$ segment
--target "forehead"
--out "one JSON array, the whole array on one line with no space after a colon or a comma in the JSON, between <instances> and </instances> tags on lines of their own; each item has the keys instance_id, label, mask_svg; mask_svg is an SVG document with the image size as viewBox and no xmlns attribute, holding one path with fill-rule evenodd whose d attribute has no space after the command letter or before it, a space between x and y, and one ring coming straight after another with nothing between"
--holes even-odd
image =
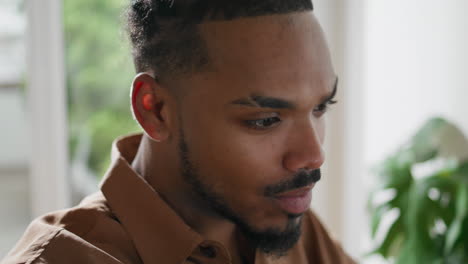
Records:
<instances>
[{"instance_id":1,"label":"forehead","mask_svg":"<svg viewBox=\"0 0 468 264\"><path fill-rule=\"evenodd\" d=\"M241 74L243 78L263 79L272 78L278 74L288 72L292 75L306 74L310 75L334 77L329 52L321 28L312 12L300 12L287 14L244 18L228 21L209 22L200 25L200 30L207 47L211 63L217 73Z\"/></svg>"},{"instance_id":2,"label":"forehead","mask_svg":"<svg viewBox=\"0 0 468 264\"><path fill-rule=\"evenodd\" d=\"M206 92L215 85L218 90L222 90L224 95L230 95L235 96L241 94L254 93L275 95L296 89L293 93L299 96L306 96L310 93L328 86L322 93L329 92L332 88L335 78L327 46L321 29L312 12L303 12L286 14L243 18L227 21L206 22L198 26L206 46L212 70L204 76L204 80L208 80L214 84L206 86ZM310 87L323 87L314 89ZM300 87L308 88L301 90Z\"/></svg>"}]
</instances>

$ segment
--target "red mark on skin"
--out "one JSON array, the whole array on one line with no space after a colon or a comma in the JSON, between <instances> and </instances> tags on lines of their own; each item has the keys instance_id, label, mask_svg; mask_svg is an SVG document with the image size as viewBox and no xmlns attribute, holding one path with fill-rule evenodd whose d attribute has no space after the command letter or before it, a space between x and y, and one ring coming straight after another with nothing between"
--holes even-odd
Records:
<instances>
[{"instance_id":1,"label":"red mark on skin","mask_svg":"<svg viewBox=\"0 0 468 264\"><path fill-rule=\"evenodd\" d=\"M134 111L135 117L138 119L136 120L141 120L141 116L139 112L137 111L136 102L137 95L139 92L144 83L142 82L137 82L133 91L132 98L132 103Z\"/></svg>"},{"instance_id":2,"label":"red mark on skin","mask_svg":"<svg viewBox=\"0 0 468 264\"><path fill-rule=\"evenodd\" d=\"M143 97L143 107L148 111L152 110L153 106L154 102L153 104L153 96L150 94L145 94Z\"/></svg>"}]
</instances>

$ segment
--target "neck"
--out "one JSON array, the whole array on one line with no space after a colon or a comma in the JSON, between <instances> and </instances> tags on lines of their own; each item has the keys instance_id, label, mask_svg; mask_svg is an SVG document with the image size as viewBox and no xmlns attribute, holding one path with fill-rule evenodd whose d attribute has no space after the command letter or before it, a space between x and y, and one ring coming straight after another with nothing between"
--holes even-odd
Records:
<instances>
[{"instance_id":1,"label":"neck","mask_svg":"<svg viewBox=\"0 0 468 264\"><path fill-rule=\"evenodd\" d=\"M224 245L231 255L233 263L241 263L240 250L238 246L239 240L236 234L236 226L232 223L216 214L192 191L191 187L183 178L180 172L179 160L178 153L170 150L166 143L158 143L153 141L146 136L143 136L137 153L132 163L133 169L143 177L188 225L205 239L216 241Z\"/></svg>"}]
</instances>

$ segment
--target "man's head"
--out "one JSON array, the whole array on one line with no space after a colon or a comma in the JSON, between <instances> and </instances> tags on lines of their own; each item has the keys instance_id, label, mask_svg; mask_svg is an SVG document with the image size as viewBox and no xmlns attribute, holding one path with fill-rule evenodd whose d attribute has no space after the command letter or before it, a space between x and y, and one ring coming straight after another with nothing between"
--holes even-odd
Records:
<instances>
[{"instance_id":1,"label":"man's head","mask_svg":"<svg viewBox=\"0 0 468 264\"><path fill-rule=\"evenodd\" d=\"M310 190L320 178L320 168L324 160L322 146L324 138L324 114L336 91L336 79L321 28L312 13L312 3L306 0L288 1L271 0L267 1L155 1L134 1L129 13L129 28L134 50L135 63L138 72L150 72L154 79L147 74L140 74L135 78L132 100L134 114L147 136L154 140L154 151L164 152L165 166L175 171L173 178L180 177L182 195L190 198L203 213L228 220L236 224L250 242L265 252L280 255L292 247L299 238L301 217L310 204Z\"/></svg>"},{"instance_id":2,"label":"man's head","mask_svg":"<svg viewBox=\"0 0 468 264\"><path fill-rule=\"evenodd\" d=\"M132 4L128 11L128 29L133 48L133 56L137 72L143 72L155 69L159 75L189 73L205 70L209 64L209 55L206 45L197 25L205 22L214 21L233 20L238 18L306 11L311 11L313 7L311 0L295 0L291 1L275 0L254 1L249 0L140 0L133 0Z\"/></svg>"}]
</instances>

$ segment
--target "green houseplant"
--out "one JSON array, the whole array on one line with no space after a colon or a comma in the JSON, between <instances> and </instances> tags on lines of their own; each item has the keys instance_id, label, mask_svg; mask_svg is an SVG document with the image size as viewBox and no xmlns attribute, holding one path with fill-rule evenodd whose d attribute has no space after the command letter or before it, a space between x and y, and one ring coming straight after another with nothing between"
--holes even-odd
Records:
<instances>
[{"instance_id":1,"label":"green houseplant","mask_svg":"<svg viewBox=\"0 0 468 264\"><path fill-rule=\"evenodd\" d=\"M382 162L375 170L377 177L378 185L371 193L369 200L369 209L371 217L371 234L377 245L372 254L379 254L392 262L399 264L434 263L468 263L468 142L462 132L452 124L441 118L435 118L430 120L401 148ZM389 214L393 214L392 220L388 222Z\"/></svg>"}]
</instances>

